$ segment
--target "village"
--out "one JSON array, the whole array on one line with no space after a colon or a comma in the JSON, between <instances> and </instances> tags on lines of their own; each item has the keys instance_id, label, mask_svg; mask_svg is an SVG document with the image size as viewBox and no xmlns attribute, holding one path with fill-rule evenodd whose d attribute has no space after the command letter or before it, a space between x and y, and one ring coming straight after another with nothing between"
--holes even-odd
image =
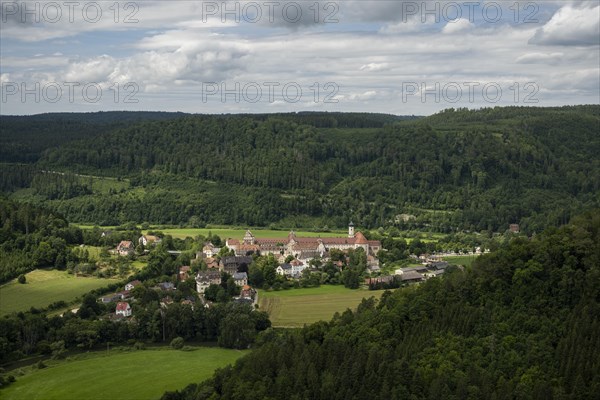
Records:
<instances>
[{"instance_id":1,"label":"village","mask_svg":"<svg viewBox=\"0 0 600 400\"><path fill-rule=\"evenodd\" d=\"M292 282L298 287L298 282L304 277L322 272L323 266L328 263L341 273L348 266L348 251L364 252L366 267L363 276L362 285L370 289L392 288L420 283L428 279L439 277L445 273L450 264L439 255L411 255L412 262L411 266L395 269L392 273L382 274L378 253L384 250L379 240L368 240L362 232L355 230L354 224L349 222L347 237L298 237L292 229L286 237L276 238L259 238L248 229L241 240L226 238L224 247L217 247L210 241L204 243L202 250L197 252L191 264L179 267L177 273L171 280L155 284L150 288L159 294L161 307L169 307L174 301L172 294L182 282L193 282L196 294L180 297L180 304L193 307L198 304L206 308L212 307L215 296L207 295L211 288L225 287L228 283L238 288L228 300L257 307L259 287L253 287L248 272L257 255L274 257L277 263L275 271L281 281ZM145 284L137 279L125 284L123 290L102 297L98 300L105 304L116 303L114 318L132 317L131 303L135 302L134 289ZM144 247L146 253L161 243L162 237L146 234L139 237L138 244ZM120 241L113 253L121 256L133 256L136 247L133 241ZM481 254L481 249L477 248L474 253ZM331 259L332 254L337 254L336 260ZM171 254L175 255L179 253L172 250Z\"/></svg>"}]
</instances>

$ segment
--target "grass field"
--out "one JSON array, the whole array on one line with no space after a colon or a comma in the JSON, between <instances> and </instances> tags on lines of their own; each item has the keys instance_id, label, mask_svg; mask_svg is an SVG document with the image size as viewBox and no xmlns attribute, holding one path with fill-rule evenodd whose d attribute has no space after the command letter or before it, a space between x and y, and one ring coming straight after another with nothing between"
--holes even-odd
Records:
<instances>
[{"instance_id":1,"label":"grass field","mask_svg":"<svg viewBox=\"0 0 600 400\"><path fill-rule=\"evenodd\" d=\"M118 280L77 277L70 275L65 271L49 270L42 270L38 269L26 274L27 284L19 284L15 279L4 285L0 286L0 316L15 311L25 311L32 307L45 307L52 303L62 300L69 302L75 298L84 294L93 289L104 286Z\"/></svg>"},{"instance_id":2,"label":"grass field","mask_svg":"<svg viewBox=\"0 0 600 400\"><path fill-rule=\"evenodd\" d=\"M295 289L267 292L259 291L259 306L260 310L268 312L273 325L279 327L299 327L321 320L330 320L336 312L344 312L347 308L355 309L362 299L374 296L379 298L384 291L369 291L360 289L354 290L348 289L342 286L323 285L317 288Z\"/></svg>"},{"instance_id":3,"label":"grass field","mask_svg":"<svg viewBox=\"0 0 600 400\"><path fill-rule=\"evenodd\" d=\"M1 391L3 399L20 400L74 400L78 399L101 400L159 399L164 392L182 388L191 383L197 383L210 377L215 369L231 363L247 352L217 348L197 348L192 351L185 351L166 349L152 349L109 354L105 353L89 353L80 359L72 361L48 362L49 368L33 371L17 378L16 382Z\"/></svg>"},{"instance_id":4,"label":"grass field","mask_svg":"<svg viewBox=\"0 0 600 400\"><path fill-rule=\"evenodd\" d=\"M478 256L472 255L464 255L462 256L447 256L443 258L446 261L452 264L462 265L468 267L470 267L474 261Z\"/></svg>"},{"instance_id":5,"label":"grass field","mask_svg":"<svg viewBox=\"0 0 600 400\"><path fill-rule=\"evenodd\" d=\"M198 235L202 235L206 236L210 233L217 235L223 239L231 238L242 239L247 229L219 228L203 228L199 229L189 228L184 228L182 229L160 229L164 234L183 239L187 237L194 237ZM258 238L287 238L289 231L258 229L254 229L250 228L251 232ZM298 237L313 237L317 236L326 237L342 237L347 236L347 233L341 232L320 232L296 231L295 232Z\"/></svg>"}]
</instances>

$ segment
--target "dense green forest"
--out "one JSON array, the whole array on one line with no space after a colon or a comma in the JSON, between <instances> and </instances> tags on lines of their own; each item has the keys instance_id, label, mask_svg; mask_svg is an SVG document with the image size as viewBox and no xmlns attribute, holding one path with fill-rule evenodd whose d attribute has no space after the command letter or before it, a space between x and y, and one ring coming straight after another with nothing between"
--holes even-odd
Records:
<instances>
[{"instance_id":1,"label":"dense green forest","mask_svg":"<svg viewBox=\"0 0 600 400\"><path fill-rule=\"evenodd\" d=\"M261 115L209 115L121 113L57 115L50 123L39 117L11 117L3 126L0 141L3 145L0 190L26 201L42 202L74 222L114 225L131 221L196 226L207 224L342 227L350 220L369 228L394 224L396 215L408 212L417 216L422 225L437 231L470 230L504 231L510 223L519 223L526 233L540 232L546 225L566 223L572 215L600 205L600 134L600 106L580 106L555 108L534 108L516 107L475 110L448 110L426 118L402 117L381 114L307 113ZM112 178L101 182L99 176Z\"/></svg>"},{"instance_id":2,"label":"dense green forest","mask_svg":"<svg viewBox=\"0 0 600 400\"><path fill-rule=\"evenodd\" d=\"M233 366L217 371L212 379L200 384L192 384L180 392L167 392L162 400L249 399L363 399L367 400L420 399L595 399L600 391L600 246L600 214L597 210L575 218L570 225L549 229L531 239L516 238L494 253L481 257L467 271L454 270L441 279L432 279L418 287L383 293L380 302L374 299L364 300L355 312L348 310L329 321L316 323L300 330L266 331L258 339L260 346Z\"/></svg>"},{"instance_id":3,"label":"dense green forest","mask_svg":"<svg viewBox=\"0 0 600 400\"><path fill-rule=\"evenodd\" d=\"M64 268L71 256L71 251L68 246L83 243L82 231L78 228L69 225L63 217L52 211L25 203L19 203L0 198L0 284L38 267L49 267Z\"/></svg>"}]
</instances>

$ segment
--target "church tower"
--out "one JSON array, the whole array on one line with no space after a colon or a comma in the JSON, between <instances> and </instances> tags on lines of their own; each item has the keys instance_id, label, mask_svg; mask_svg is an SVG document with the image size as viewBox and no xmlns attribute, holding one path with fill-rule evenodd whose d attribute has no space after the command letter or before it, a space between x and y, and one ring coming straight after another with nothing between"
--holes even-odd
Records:
<instances>
[{"instance_id":1,"label":"church tower","mask_svg":"<svg viewBox=\"0 0 600 400\"><path fill-rule=\"evenodd\" d=\"M348 237L350 238L354 238L355 235L354 230L354 226L353 222L350 222L348 228Z\"/></svg>"}]
</instances>

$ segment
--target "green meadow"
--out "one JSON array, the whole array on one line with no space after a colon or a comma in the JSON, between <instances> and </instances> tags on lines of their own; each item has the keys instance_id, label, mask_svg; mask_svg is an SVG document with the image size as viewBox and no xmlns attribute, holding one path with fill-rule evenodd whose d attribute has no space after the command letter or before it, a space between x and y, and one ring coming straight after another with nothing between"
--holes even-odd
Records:
<instances>
[{"instance_id":1,"label":"green meadow","mask_svg":"<svg viewBox=\"0 0 600 400\"><path fill-rule=\"evenodd\" d=\"M103 279L88 277L77 277L69 274L65 271L37 269L25 275L26 277L26 284L19 284L15 279L4 285L0 286L0 314L3 315L15 311L26 311L33 307L39 308L44 307L61 300L69 302L93 289L99 288L118 281L115 279Z\"/></svg>"},{"instance_id":2,"label":"green meadow","mask_svg":"<svg viewBox=\"0 0 600 400\"><path fill-rule=\"evenodd\" d=\"M274 327L299 327L322 320L330 320L336 312L342 312L349 308L355 309L363 298L380 297L383 291L370 291L363 289L352 290L339 285L323 285L317 288L307 288L276 291L259 291L258 296L260 310L268 312Z\"/></svg>"},{"instance_id":3,"label":"green meadow","mask_svg":"<svg viewBox=\"0 0 600 400\"><path fill-rule=\"evenodd\" d=\"M210 377L216 368L220 368L232 363L248 351L201 347L188 351L174 350L165 348L131 351L96 352L77 356L75 360L55 361L46 361L49 367L42 369L34 369L21 376L17 376L17 381L6 388L0 390L1 398L8 400L68 400L72 399L101 400L159 399L165 391L172 391L183 388L191 383L197 383Z\"/></svg>"},{"instance_id":4,"label":"green meadow","mask_svg":"<svg viewBox=\"0 0 600 400\"><path fill-rule=\"evenodd\" d=\"M209 233L217 235L223 239L231 238L238 239L242 239L247 229L227 228L193 228L171 229L158 229L166 235L170 235L174 237L183 239L187 237L194 237L199 235L208 236ZM256 238L287 238L289 231L278 230L258 229L249 228ZM313 237L317 236L326 237L342 237L347 236L347 232L320 232L298 231L294 231L298 237Z\"/></svg>"}]
</instances>

